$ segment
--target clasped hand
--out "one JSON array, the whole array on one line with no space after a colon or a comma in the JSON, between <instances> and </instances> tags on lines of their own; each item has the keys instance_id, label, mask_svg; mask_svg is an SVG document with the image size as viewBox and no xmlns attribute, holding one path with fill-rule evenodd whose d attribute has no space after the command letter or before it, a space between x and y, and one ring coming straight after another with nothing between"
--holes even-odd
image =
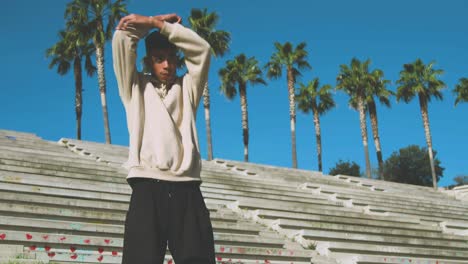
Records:
<instances>
[{"instance_id":1,"label":"clasped hand","mask_svg":"<svg viewBox=\"0 0 468 264\"><path fill-rule=\"evenodd\" d=\"M154 16L144 16L136 14L131 14L126 16L122 18L116 28L116 29L121 30L126 30L128 26L134 27L135 26L139 26L153 28L162 28L164 21L171 23L181 23L182 20L181 17L174 13L170 14L166 14Z\"/></svg>"}]
</instances>

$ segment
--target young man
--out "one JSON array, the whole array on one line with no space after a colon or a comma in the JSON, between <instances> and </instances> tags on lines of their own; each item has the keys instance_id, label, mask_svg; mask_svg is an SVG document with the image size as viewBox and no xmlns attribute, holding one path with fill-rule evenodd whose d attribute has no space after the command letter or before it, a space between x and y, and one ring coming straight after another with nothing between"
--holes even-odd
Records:
<instances>
[{"instance_id":1,"label":"young man","mask_svg":"<svg viewBox=\"0 0 468 264\"><path fill-rule=\"evenodd\" d=\"M128 160L123 166L128 169L127 181L132 188L132 193L129 208L126 216L122 264L148 264L163 263L167 245L176 264L202 264L215 263L213 233L208 211L199 188L200 184L201 161L195 123L196 112L207 78L210 56L210 45L191 30L182 26L180 17L175 14L162 15L150 17L132 14L121 19L113 38L113 51L114 69L118 83L119 93L125 108L130 139ZM146 50L145 64L152 72L148 75L137 72L136 65L136 56L137 42L153 28L160 29L148 35L145 40ZM176 77L177 55L177 48L184 53L188 73L181 77Z\"/></svg>"}]
</instances>

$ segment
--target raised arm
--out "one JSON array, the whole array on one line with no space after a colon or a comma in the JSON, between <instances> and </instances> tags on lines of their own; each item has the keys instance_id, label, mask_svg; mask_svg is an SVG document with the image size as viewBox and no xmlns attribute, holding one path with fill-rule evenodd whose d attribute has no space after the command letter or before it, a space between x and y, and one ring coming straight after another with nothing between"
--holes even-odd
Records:
<instances>
[{"instance_id":1,"label":"raised arm","mask_svg":"<svg viewBox=\"0 0 468 264\"><path fill-rule=\"evenodd\" d=\"M126 47L126 51L122 52L120 48L115 48L114 55L114 69L118 68L120 72L115 69L119 85L119 92L122 98L130 98L132 84L136 76L135 60L136 58L136 44L139 38L143 37L150 28L159 28L161 33L168 37L169 41L176 45L184 54L187 67L189 73L187 77L191 79L191 87L187 87L190 91L190 97L195 108L197 107L205 85L207 81L208 72L210 60L210 47L208 43L191 30L180 25L181 18L175 14L160 15L151 17L132 14L121 19L114 36L113 45L117 46L119 44ZM121 34L127 37L118 36L126 41L117 41L116 36ZM115 57L126 58L127 61L121 60ZM120 31L125 33L116 33ZM127 52L129 54L120 54Z\"/></svg>"},{"instance_id":2,"label":"raised arm","mask_svg":"<svg viewBox=\"0 0 468 264\"><path fill-rule=\"evenodd\" d=\"M193 31L177 23L172 24L170 23L165 23L161 30L161 33L167 36L170 42L174 44L184 53L185 61L188 71L188 76L185 78L191 78L191 87L187 87L190 91L190 96L195 109L197 108L205 86L207 82L210 59L210 45Z\"/></svg>"},{"instance_id":3,"label":"raised arm","mask_svg":"<svg viewBox=\"0 0 468 264\"><path fill-rule=\"evenodd\" d=\"M137 80L136 60L137 56L136 52L138 40L147 34L148 28L135 26L130 26L123 29L117 29L114 34L112 42L112 50L114 71L116 76L119 92L122 102L126 105L130 100L132 92L132 88Z\"/></svg>"},{"instance_id":4,"label":"raised arm","mask_svg":"<svg viewBox=\"0 0 468 264\"><path fill-rule=\"evenodd\" d=\"M114 70L119 88L119 94L125 106L129 102L132 92L132 88L137 80L136 60L137 56L136 52L138 41L146 35L151 28L161 28L165 21L178 22L181 18L174 14L164 15L153 17L149 17L132 14L122 18L119 23L114 34L112 42L112 49Z\"/></svg>"}]
</instances>

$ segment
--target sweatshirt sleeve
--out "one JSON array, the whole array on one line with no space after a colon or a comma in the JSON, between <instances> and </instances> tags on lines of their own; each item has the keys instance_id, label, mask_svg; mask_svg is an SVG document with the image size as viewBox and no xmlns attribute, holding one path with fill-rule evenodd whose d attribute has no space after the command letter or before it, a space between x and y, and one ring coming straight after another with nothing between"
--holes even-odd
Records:
<instances>
[{"instance_id":1,"label":"sweatshirt sleeve","mask_svg":"<svg viewBox=\"0 0 468 264\"><path fill-rule=\"evenodd\" d=\"M137 29L128 27L127 30L116 30L113 36L112 45L113 66L117 81L120 96L123 103L125 106L130 101L132 90L137 81L136 59L137 55L136 52L138 41L145 36L148 30L146 29Z\"/></svg>"},{"instance_id":2,"label":"sweatshirt sleeve","mask_svg":"<svg viewBox=\"0 0 468 264\"><path fill-rule=\"evenodd\" d=\"M188 76L185 76L191 79L191 87L187 87L189 91L190 98L195 109L197 108L201 97L202 96L204 87L207 83L210 60L210 45L193 31L177 23L172 24L165 22L161 30L162 34L168 37L169 41L176 45L184 54L186 64L188 71Z\"/></svg>"}]
</instances>

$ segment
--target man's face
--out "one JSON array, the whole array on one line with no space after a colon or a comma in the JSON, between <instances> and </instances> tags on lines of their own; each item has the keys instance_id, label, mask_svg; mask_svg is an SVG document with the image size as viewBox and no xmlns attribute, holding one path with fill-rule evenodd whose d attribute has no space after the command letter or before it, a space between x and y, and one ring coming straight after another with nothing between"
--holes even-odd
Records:
<instances>
[{"instance_id":1,"label":"man's face","mask_svg":"<svg viewBox=\"0 0 468 264\"><path fill-rule=\"evenodd\" d=\"M172 49L153 49L148 56L148 62L152 71L152 73L156 76L158 80L164 83L168 83L172 82L175 78L177 65L177 57L176 50Z\"/></svg>"}]
</instances>

